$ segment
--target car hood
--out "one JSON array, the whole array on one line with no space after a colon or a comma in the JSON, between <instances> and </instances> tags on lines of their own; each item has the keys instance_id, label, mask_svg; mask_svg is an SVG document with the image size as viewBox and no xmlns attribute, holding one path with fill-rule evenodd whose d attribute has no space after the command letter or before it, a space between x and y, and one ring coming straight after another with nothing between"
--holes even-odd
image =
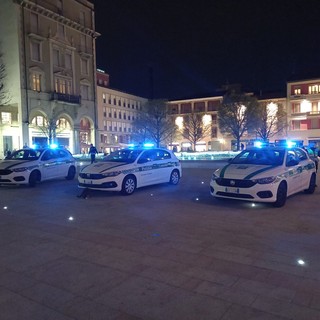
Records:
<instances>
[{"instance_id":1,"label":"car hood","mask_svg":"<svg viewBox=\"0 0 320 320\"><path fill-rule=\"evenodd\" d=\"M118 171L125 169L130 166L131 167L132 167L132 163L129 164L125 162L113 162L109 161L111 162L99 162L91 164L85 167L80 171L83 173L102 173L106 171Z\"/></svg>"},{"instance_id":2,"label":"car hood","mask_svg":"<svg viewBox=\"0 0 320 320\"><path fill-rule=\"evenodd\" d=\"M4 160L0 161L0 169L9 169L13 167L27 167L36 163L37 160Z\"/></svg>"},{"instance_id":3,"label":"car hood","mask_svg":"<svg viewBox=\"0 0 320 320\"><path fill-rule=\"evenodd\" d=\"M236 164L229 164L224 167L219 169L214 173L221 178L234 179L245 179L258 178L277 175L279 172L279 165L256 165Z\"/></svg>"}]
</instances>

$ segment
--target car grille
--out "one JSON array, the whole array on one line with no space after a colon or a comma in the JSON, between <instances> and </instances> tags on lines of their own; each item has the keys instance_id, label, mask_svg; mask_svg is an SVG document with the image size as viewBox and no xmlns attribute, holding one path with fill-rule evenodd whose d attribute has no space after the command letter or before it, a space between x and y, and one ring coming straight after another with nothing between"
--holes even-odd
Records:
<instances>
[{"instance_id":1,"label":"car grille","mask_svg":"<svg viewBox=\"0 0 320 320\"><path fill-rule=\"evenodd\" d=\"M12 173L12 171L7 169L0 169L0 176L8 175Z\"/></svg>"},{"instance_id":2,"label":"car grille","mask_svg":"<svg viewBox=\"0 0 320 320\"><path fill-rule=\"evenodd\" d=\"M80 173L79 176L84 179L98 180L101 179L105 178L105 176L101 174L94 174L84 173Z\"/></svg>"},{"instance_id":3,"label":"car grille","mask_svg":"<svg viewBox=\"0 0 320 320\"><path fill-rule=\"evenodd\" d=\"M218 178L217 177L216 182L219 186L233 187L242 188L249 188L255 185L257 183L251 180L230 179L222 178Z\"/></svg>"}]
</instances>

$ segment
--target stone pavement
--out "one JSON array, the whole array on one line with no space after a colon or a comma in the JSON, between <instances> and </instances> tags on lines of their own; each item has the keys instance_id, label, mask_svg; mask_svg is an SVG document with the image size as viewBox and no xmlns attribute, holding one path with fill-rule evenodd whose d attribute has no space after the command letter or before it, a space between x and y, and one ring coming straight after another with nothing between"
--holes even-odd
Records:
<instances>
[{"instance_id":1,"label":"stone pavement","mask_svg":"<svg viewBox=\"0 0 320 320\"><path fill-rule=\"evenodd\" d=\"M127 197L112 193L92 192L87 199L78 199L76 181L54 181L41 184L34 188L0 188L0 320L65 320L69 319L88 320L135 320L139 319L154 320L204 320L208 319L231 320L251 319L268 320L292 319L320 320L320 192L318 188L314 195L299 194L290 198L284 208L274 208L269 205L258 204L254 207L244 202L220 201L210 198L208 184L212 169L204 168L185 168L181 183L177 186L162 185L138 190L134 195ZM299 258L304 261L303 265L298 263Z\"/></svg>"}]
</instances>

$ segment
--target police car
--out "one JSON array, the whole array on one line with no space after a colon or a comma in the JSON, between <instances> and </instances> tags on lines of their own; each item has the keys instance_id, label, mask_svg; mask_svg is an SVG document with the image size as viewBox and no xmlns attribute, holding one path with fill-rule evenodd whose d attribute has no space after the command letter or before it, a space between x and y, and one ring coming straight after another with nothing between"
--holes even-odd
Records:
<instances>
[{"instance_id":1,"label":"police car","mask_svg":"<svg viewBox=\"0 0 320 320\"><path fill-rule=\"evenodd\" d=\"M132 194L136 188L162 183L169 183L177 185L182 175L181 165L178 158L169 150L162 148L155 148L133 147L119 150L112 153L105 157L103 161L94 163L83 168L80 172L78 177L79 187L84 188L107 191L120 191L126 195Z\"/></svg>"},{"instance_id":2,"label":"police car","mask_svg":"<svg viewBox=\"0 0 320 320\"><path fill-rule=\"evenodd\" d=\"M316 183L316 170L314 161L311 160L303 148L295 147L288 148L283 146L266 146L264 147L255 147L244 150L234 158L225 166L215 171L212 176L210 183L210 192L212 196L219 198L223 198L244 200L256 202L270 202L276 207L280 207L284 205L288 196L302 191L311 194L315 191Z\"/></svg>"},{"instance_id":3,"label":"police car","mask_svg":"<svg viewBox=\"0 0 320 320\"><path fill-rule=\"evenodd\" d=\"M49 147L47 148L36 149L28 148L24 148L13 152L0 162L0 185L17 185L28 184L33 188L37 182L46 180L65 177L66 179L70 180L74 179L76 173L75 160L68 150L60 148Z\"/></svg>"}]
</instances>

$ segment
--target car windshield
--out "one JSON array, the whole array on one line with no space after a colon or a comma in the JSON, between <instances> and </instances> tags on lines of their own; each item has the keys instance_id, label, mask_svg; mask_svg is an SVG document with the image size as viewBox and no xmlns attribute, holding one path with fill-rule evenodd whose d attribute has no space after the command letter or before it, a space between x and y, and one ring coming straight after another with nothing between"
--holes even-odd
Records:
<instances>
[{"instance_id":1,"label":"car windshield","mask_svg":"<svg viewBox=\"0 0 320 320\"><path fill-rule=\"evenodd\" d=\"M105 160L103 161L120 162L131 163L135 161L139 155L143 150L127 149L121 149L123 150L118 150L111 153L103 159Z\"/></svg>"},{"instance_id":2,"label":"car windshield","mask_svg":"<svg viewBox=\"0 0 320 320\"><path fill-rule=\"evenodd\" d=\"M262 149L247 149L243 151L239 154L233 159L231 161L232 164L243 164L264 165L273 165L277 166L282 164L284 159L285 151L285 150L270 149L266 149L260 148Z\"/></svg>"},{"instance_id":3,"label":"car windshield","mask_svg":"<svg viewBox=\"0 0 320 320\"><path fill-rule=\"evenodd\" d=\"M39 159L40 156L42 152L40 150L28 149L22 149L13 152L5 158L8 160L30 160L30 161Z\"/></svg>"}]
</instances>

